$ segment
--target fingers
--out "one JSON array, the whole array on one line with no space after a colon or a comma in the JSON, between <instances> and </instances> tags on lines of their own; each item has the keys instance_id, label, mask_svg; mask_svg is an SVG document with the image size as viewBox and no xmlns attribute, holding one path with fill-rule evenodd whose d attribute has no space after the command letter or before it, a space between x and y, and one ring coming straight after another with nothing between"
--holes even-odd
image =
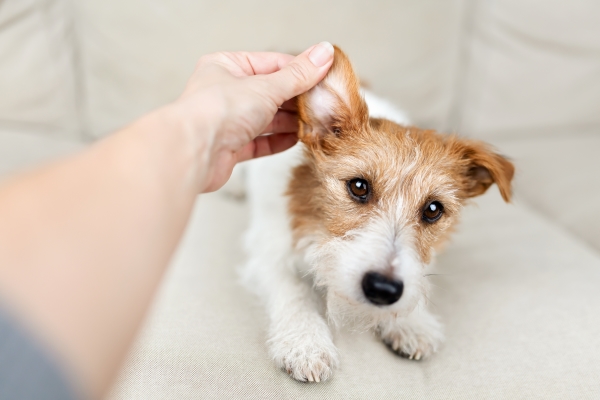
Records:
<instances>
[{"instance_id":1,"label":"fingers","mask_svg":"<svg viewBox=\"0 0 600 400\"><path fill-rule=\"evenodd\" d=\"M299 55L294 60L278 71L266 76L267 81L270 83L271 93L269 93L276 104L280 104L296 96L309 90L324 78L333 61L334 48L329 42L322 42Z\"/></svg>"},{"instance_id":2,"label":"fingers","mask_svg":"<svg viewBox=\"0 0 600 400\"><path fill-rule=\"evenodd\" d=\"M295 145L298 140L296 133L291 133L281 133L265 136L259 136L249 143L241 150L236 153L237 161L238 162L246 161L251 159L275 154L286 150Z\"/></svg>"},{"instance_id":3,"label":"fingers","mask_svg":"<svg viewBox=\"0 0 600 400\"><path fill-rule=\"evenodd\" d=\"M288 54L271 52L241 52L240 54L245 58L247 62L251 67L254 75L263 74L270 74L276 72L294 60L294 56Z\"/></svg>"},{"instance_id":4,"label":"fingers","mask_svg":"<svg viewBox=\"0 0 600 400\"><path fill-rule=\"evenodd\" d=\"M281 110L296 112L297 110L297 98L293 98L284 102L280 107Z\"/></svg>"},{"instance_id":5,"label":"fingers","mask_svg":"<svg viewBox=\"0 0 600 400\"><path fill-rule=\"evenodd\" d=\"M264 129L262 133L280 133L287 132L289 133L298 131L298 120L297 114L289 112L283 110L279 110L275 115L271 123Z\"/></svg>"},{"instance_id":6,"label":"fingers","mask_svg":"<svg viewBox=\"0 0 600 400\"><path fill-rule=\"evenodd\" d=\"M297 133L280 133L267 136L259 137L255 139L256 146L254 153L254 158L256 158L279 153L288 149L295 145L298 140Z\"/></svg>"}]
</instances>

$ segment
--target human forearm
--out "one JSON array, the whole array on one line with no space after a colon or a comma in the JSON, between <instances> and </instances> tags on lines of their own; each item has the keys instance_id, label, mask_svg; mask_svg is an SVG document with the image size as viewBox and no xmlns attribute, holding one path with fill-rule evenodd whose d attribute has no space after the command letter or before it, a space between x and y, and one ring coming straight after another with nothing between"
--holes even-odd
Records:
<instances>
[{"instance_id":1,"label":"human forearm","mask_svg":"<svg viewBox=\"0 0 600 400\"><path fill-rule=\"evenodd\" d=\"M186 124L171 107L153 113L76 156L15 178L0 189L0 291L5 302L16 309L35 332L43 333L42 339L58 352L85 383L86 389L97 395L105 389L135 332L152 294L184 228L196 195L202 185L202 178L205 143L186 132Z\"/></svg>"}]
</instances>

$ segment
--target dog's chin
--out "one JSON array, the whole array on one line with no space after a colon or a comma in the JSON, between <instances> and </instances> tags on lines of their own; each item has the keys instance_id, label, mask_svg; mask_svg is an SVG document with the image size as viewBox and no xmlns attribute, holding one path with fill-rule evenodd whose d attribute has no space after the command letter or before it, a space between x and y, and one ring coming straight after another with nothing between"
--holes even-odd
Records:
<instances>
[{"instance_id":1,"label":"dog's chin","mask_svg":"<svg viewBox=\"0 0 600 400\"><path fill-rule=\"evenodd\" d=\"M382 322L392 319L406 317L414 310L419 303L421 297L416 293L407 293L399 302L386 306L381 306L375 305L363 299L359 300L335 290L327 289L326 296L326 307L328 320L335 326L339 327L343 326L356 331L367 331L376 327Z\"/></svg>"},{"instance_id":2,"label":"dog's chin","mask_svg":"<svg viewBox=\"0 0 600 400\"><path fill-rule=\"evenodd\" d=\"M324 296L327 316L332 325L349 327L361 331L377 327L383 321L408 316L425 297L427 290L427 282L423 280L422 275L425 267L408 245L404 246L402 252L389 256L381 256L374 258L373 254L389 255L391 249L387 245L390 240L382 240L372 243L350 246L354 242L337 238L316 240L313 238L302 243L305 254L305 264L308 268L301 273L311 277L314 285ZM363 294L360 283L366 273L373 269L365 267L371 264L382 265L386 259L397 260L397 264L405 267L396 267L402 274L396 277L404 283L404 289L401 298L393 304L384 306L376 305L368 301ZM358 251L366 248L380 251Z\"/></svg>"}]
</instances>

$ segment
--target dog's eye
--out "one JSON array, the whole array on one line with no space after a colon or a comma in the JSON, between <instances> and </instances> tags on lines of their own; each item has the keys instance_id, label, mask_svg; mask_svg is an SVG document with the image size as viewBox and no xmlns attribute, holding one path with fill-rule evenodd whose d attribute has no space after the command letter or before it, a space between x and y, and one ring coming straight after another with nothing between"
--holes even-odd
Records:
<instances>
[{"instance_id":1,"label":"dog's eye","mask_svg":"<svg viewBox=\"0 0 600 400\"><path fill-rule=\"evenodd\" d=\"M368 182L365 179L356 178L349 181L347 185L351 196L356 200L362 203L367 202L370 194L370 190Z\"/></svg>"},{"instance_id":2,"label":"dog's eye","mask_svg":"<svg viewBox=\"0 0 600 400\"><path fill-rule=\"evenodd\" d=\"M432 202L427 204L427 205L423 211L423 215L422 217L425 222L429 223L433 223L440 219L443 213L444 209L441 203L437 201Z\"/></svg>"}]
</instances>

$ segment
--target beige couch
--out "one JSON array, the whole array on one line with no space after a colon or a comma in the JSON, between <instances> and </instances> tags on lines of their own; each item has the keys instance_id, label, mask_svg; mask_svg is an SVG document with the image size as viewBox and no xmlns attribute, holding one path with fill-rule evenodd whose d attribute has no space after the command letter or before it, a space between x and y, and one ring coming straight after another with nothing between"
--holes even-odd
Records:
<instances>
[{"instance_id":1,"label":"beige couch","mask_svg":"<svg viewBox=\"0 0 600 400\"><path fill-rule=\"evenodd\" d=\"M113 399L282 398L600 398L600 61L600 3L593 0L446 0L442 1L376 0L369 2L334 0L281 1L123 0L0 0L0 175L76 150L145 112L176 97L200 54L220 50L298 50L325 39L341 45L354 61L361 76L374 91L389 98L408 111L417 124L490 141L515 160L517 169L515 204L503 205L495 188L468 211L451 247L439 258L434 305L446 324L447 341L439 353L427 361L414 362L396 357L368 333L336 332L343 363L331 381L319 384L297 384L271 364L265 348L265 316L258 302L238 285L234 268L245 260L239 244L246 222L246 204L218 193L200 197L188 231L170 269L138 341L112 393Z\"/></svg>"}]
</instances>

